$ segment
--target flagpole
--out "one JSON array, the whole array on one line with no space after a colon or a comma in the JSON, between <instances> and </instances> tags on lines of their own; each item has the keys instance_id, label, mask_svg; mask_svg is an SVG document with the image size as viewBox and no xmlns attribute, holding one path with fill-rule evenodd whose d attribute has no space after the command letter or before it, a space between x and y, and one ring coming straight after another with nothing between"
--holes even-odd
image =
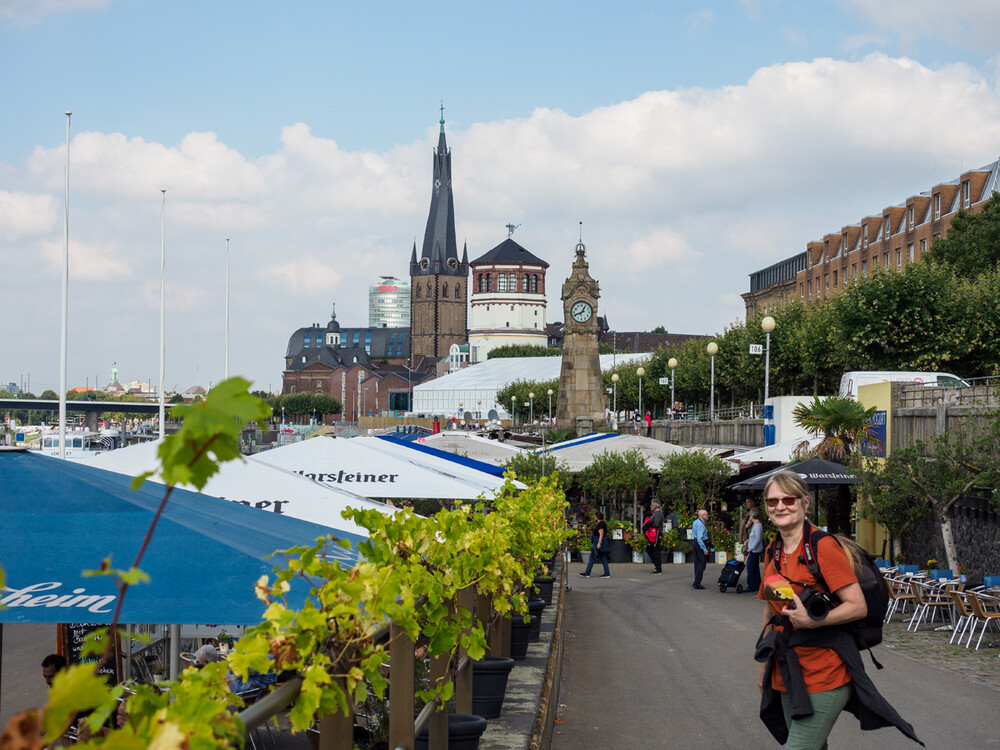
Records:
<instances>
[{"instance_id":1,"label":"flagpole","mask_svg":"<svg viewBox=\"0 0 1000 750\"><path fill-rule=\"evenodd\" d=\"M160 296L160 333L159 408L159 436L162 440L165 435L165 328L164 322L165 318L165 195L166 189L161 189L161 273Z\"/></svg>"},{"instance_id":2,"label":"flagpole","mask_svg":"<svg viewBox=\"0 0 1000 750\"><path fill-rule=\"evenodd\" d=\"M66 449L66 411L68 331L68 290L69 268L69 187L70 147L70 131L71 111L66 111L66 160L64 190L64 244L62 278L62 317L60 363L59 422L59 459L65 459Z\"/></svg>"}]
</instances>

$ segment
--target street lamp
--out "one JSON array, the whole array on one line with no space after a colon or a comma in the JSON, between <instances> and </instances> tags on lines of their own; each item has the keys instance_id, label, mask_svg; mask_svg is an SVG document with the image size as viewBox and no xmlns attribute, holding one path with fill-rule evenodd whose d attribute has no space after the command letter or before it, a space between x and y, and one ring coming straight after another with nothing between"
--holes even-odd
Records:
<instances>
[{"instance_id":1,"label":"street lamp","mask_svg":"<svg viewBox=\"0 0 1000 750\"><path fill-rule=\"evenodd\" d=\"M551 401L553 394L554 396L554 392L551 388L547 390L548 400L548 421L550 425L552 421L551 410Z\"/></svg>"},{"instance_id":2,"label":"street lamp","mask_svg":"<svg viewBox=\"0 0 1000 750\"><path fill-rule=\"evenodd\" d=\"M767 417L767 403L769 395L769 363L770 341L770 335L776 326L776 322L772 316L765 316L761 323L762 329L764 330L766 338L765 359L764 407L765 413L764 427L765 433L764 445L769 445L774 444L770 437L769 420Z\"/></svg>"},{"instance_id":3,"label":"street lamp","mask_svg":"<svg viewBox=\"0 0 1000 750\"><path fill-rule=\"evenodd\" d=\"M639 367L636 371L639 381L639 413L641 419L642 413L642 378L645 374L645 371L643 367Z\"/></svg>"},{"instance_id":4,"label":"street lamp","mask_svg":"<svg viewBox=\"0 0 1000 750\"><path fill-rule=\"evenodd\" d=\"M671 409L673 409L675 404L676 404L674 390L674 373L678 363L677 359L672 357L668 361L668 366L671 371Z\"/></svg>"},{"instance_id":5,"label":"street lamp","mask_svg":"<svg viewBox=\"0 0 1000 750\"><path fill-rule=\"evenodd\" d=\"M766 336L765 361L765 370L764 397L765 405L769 395L769 362L770 340L770 335L776 326L776 322L772 316L766 316L761 323L762 328Z\"/></svg>"},{"instance_id":6,"label":"street lamp","mask_svg":"<svg viewBox=\"0 0 1000 750\"><path fill-rule=\"evenodd\" d=\"M618 417L616 397L617 395L617 384L620 379L618 373L613 373L611 378L613 383L613 411L614 415L613 420L613 427L617 432L618 426L617 417Z\"/></svg>"},{"instance_id":7,"label":"street lamp","mask_svg":"<svg viewBox=\"0 0 1000 750\"><path fill-rule=\"evenodd\" d=\"M529 423L533 424L533 400L535 396L534 392L529 392L530 406L529 419Z\"/></svg>"},{"instance_id":8,"label":"street lamp","mask_svg":"<svg viewBox=\"0 0 1000 750\"><path fill-rule=\"evenodd\" d=\"M512 396L511 405L512 430L516 425L516 419L514 410L515 406L515 396Z\"/></svg>"},{"instance_id":9,"label":"street lamp","mask_svg":"<svg viewBox=\"0 0 1000 750\"><path fill-rule=\"evenodd\" d=\"M711 358L711 375L710 398L710 420L715 420L714 409L714 358L718 351L718 345L713 341L707 345L706 350Z\"/></svg>"},{"instance_id":10,"label":"street lamp","mask_svg":"<svg viewBox=\"0 0 1000 750\"><path fill-rule=\"evenodd\" d=\"M476 418L479 419L481 418L481 400L477 400L477 403Z\"/></svg>"}]
</instances>

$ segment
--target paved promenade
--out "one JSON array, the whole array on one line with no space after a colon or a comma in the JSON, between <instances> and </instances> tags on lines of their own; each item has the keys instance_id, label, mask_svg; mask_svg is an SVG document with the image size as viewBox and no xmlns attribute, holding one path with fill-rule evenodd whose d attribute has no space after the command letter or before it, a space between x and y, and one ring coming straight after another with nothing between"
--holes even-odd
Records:
<instances>
[{"instance_id":1,"label":"paved promenade","mask_svg":"<svg viewBox=\"0 0 1000 750\"><path fill-rule=\"evenodd\" d=\"M565 603L565 652L560 685L559 710L552 746L555 750L576 750L587 747L654 748L758 748L779 747L758 719L759 693L755 683L759 665L751 659L760 626L762 604L748 594L720 593L715 585L721 567L710 564L705 575L706 590L691 589L692 565L664 565L664 576L650 576L651 565L612 565L612 579L580 578L581 564L572 563ZM1000 746L997 708L1000 704L1000 661L997 648L968 651L948 644L949 634L934 631L906 634L905 625L891 624L876 652L885 669L877 672L865 656L866 668L881 692L913 726L928 748L979 748ZM859 747L886 750L918 747L893 728L861 733L855 718L847 713L836 724L830 739L831 748Z\"/></svg>"}]
</instances>

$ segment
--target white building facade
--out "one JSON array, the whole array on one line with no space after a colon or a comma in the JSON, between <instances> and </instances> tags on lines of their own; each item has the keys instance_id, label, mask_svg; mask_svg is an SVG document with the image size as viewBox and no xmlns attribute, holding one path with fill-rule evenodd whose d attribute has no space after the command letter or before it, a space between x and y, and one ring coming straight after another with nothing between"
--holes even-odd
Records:
<instances>
[{"instance_id":1,"label":"white building facade","mask_svg":"<svg viewBox=\"0 0 1000 750\"><path fill-rule=\"evenodd\" d=\"M471 363L485 362L490 350L510 344L546 346L546 317L545 274L549 265L509 238L470 264L470 278L471 302L469 339Z\"/></svg>"},{"instance_id":2,"label":"white building facade","mask_svg":"<svg viewBox=\"0 0 1000 750\"><path fill-rule=\"evenodd\" d=\"M369 285L369 305L368 328L410 328L410 282L391 276L382 276L378 284Z\"/></svg>"}]
</instances>

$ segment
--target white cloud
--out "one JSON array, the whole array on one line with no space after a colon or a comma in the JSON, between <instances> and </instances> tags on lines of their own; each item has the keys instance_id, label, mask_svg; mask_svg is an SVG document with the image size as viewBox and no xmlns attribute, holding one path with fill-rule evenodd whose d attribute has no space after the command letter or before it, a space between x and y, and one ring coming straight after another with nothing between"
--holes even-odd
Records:
<instances>
[{"instance_id":1,"label":"white cloud","mask_svg":"<svg viewBox=\"0 0 1000 750\"><path fill-rule=\"evenodd\" d=\"M111 279L131 277L132 273L128 262L123 258L121 249L114 244L95 244L77 240L71 235L69 250L69 271L71 280L102 281ZM65 248L65 240L50 240L42 242L42 255L49 270L54 273L61 273Z\"/></svg>"},{"instance_id":2,"label":"white cloud","mask_svg":"<svg viewBox=\"0 0 1000 750\"><path fill-rule=\"evenodd\" d=\"M963 64L931 70L913 60L874 54L856 62L822 59L761 68L744 85L651 92L576 116L544 107L521 119L479 123L447 133L453 156L457 235L474 259L504 239L507 221L522 225L514 239L549 262L549 321L561 318L557 289L569 271L581 219L592 271L602 286L601 304L619 330L646 329L659 323L674 331L711 333L742 316L748 274L802 251L807 243L971 167L994 160L1000 135L1000 101L980 72ZM149 324L159 306L160 187L165 186L170 369L168 380L185 386L219 379L226 236L231 238L233 358L242 373L260 382L279 382L285 343L296 327L327 319L333 299L343 326L367 324L367 287L381 274L407 275L412 240L422 241L431 189L433 127L418 140L383 153L347 150L298 122L284 127L276 152L250 160L212 133L191 133L178 144L161 144L121 134L78 133L72 143L71 241L74 283L82 280L89 304L115 310L113 328L92 320L79 347L96 360L82 363L81 376L105 369L104 359L131 357L138 371L156 371L157 348ZM0 194L0 232L6 232L2 251L24 258L43 249L48 264L24 268L10 304L58 306L57 264L61 246L62 147L37 148L20 167L3 167L7 193ZM15 361L50 363L37 341L50 339L36 327L2 332ZM668 294L647 293L666 284Z\"/></svg>"},{"instance_id":3,"label":"white cloud","mask_svg":"<svg viewBox=\"0 0 1000 750\"><path fill-rule=\"evenodd\" d=\"M690 14L690 22L692 31L697 31L700 27L710 25L714 19L714 14L712 10L708 9L700 9Z\"/></svg>"},{"instance_id":4,"label":"white cloud","mask_svg":"<svg viewBox=\"0 0 1000 750\"><path fill-rule=\"evenodd\" d=\"M330 290L336 287L342 277L338 271L326 264L314 258L306 259L273 266L262 270L257 276L262 279L275 283L282 291L294 293L299 291L314 292L321 292Z\"/></svg>"},{"instance_id":5,"label":"white cloud","mask_svg":"<svg viewBox=\"0 0 1000 750\"><path fill-rule=\"evenodd\" d=\"M101 10L111 4L111 0L0 0L0 22L8 21L18 26L29 26L39 22L50 15L81 10Z\"/></svg>"},{"instance_id":6,"label":"white cloud","mask_svg":"<svg viewBox=\"0 0 1000 750\"><path fill-rule=\"evenodd\" d=\"M31 235L43 234L49 232L59 223L61 206L54 195L16 193L0 189L0 240L18 239Z\"/></svg>"},{"instance_id":7,"label":"white cloud","mask_svg":"<svg viewBox=\"0 0 1000 750\"><path fill-rule=\"evenodd\" d=\"M897 34L905 46L923 38L942 40L957 46L972 47L981 51L992 53L1000 52L1000 39L996 33L1000 25L1000 4L993 0L963 0L958 3L943 3L936 0L840 0L841 6L866 17L880 27Z\"/></svg>"}]
</instances>

